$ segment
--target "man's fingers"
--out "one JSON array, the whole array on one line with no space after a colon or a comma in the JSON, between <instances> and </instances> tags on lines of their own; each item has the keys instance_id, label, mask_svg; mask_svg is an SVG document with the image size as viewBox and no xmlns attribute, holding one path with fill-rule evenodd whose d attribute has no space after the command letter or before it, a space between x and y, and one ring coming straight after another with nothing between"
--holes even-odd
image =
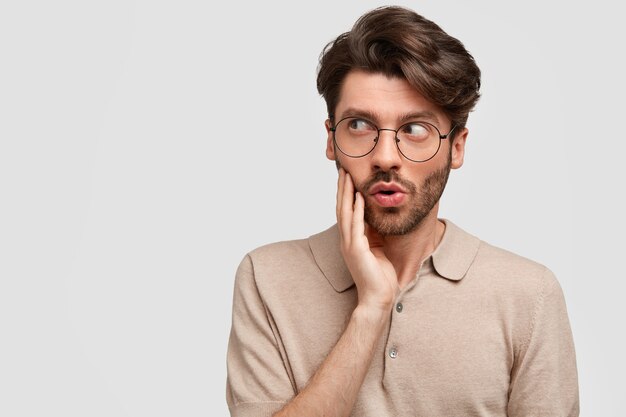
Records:
<instances>
[{"instance_id":1,"label":"man's fingers","mask_svg":"<svg viewBox=\"0 0 626 417\"><path fill-rule=\"evenodd\" d=\"M343 168L339 168L339 173L337 183L336 207L336 217L338 222L340 222L340 216L342 199L343 191L343 187L345 171L344 172Z\"/></svg>"},{"instance_id":2,"label":"man's fingers","mask_svg":"<svg viewBox=\"0 0 626 417\"><path fill-rule=\"evenodd\" d=\"M343 186L341 199L340 220L340 224L344 241L349 247L351 241L351 234L354 197L354 188L350 174L346 172L344 176Z\"/></svg>"},{"instance_id":3,"label":"man's fingers","mask_svg":"<svg viewBox=\"0 0 626 417\"><path fill-rule=\"evenodd\" d=\"M352 241L355 242L362 240L365 234L364 211L364 199L363 195L358 191L355 198L354 209L352 217Z\"/></svg>"}]
</instances>

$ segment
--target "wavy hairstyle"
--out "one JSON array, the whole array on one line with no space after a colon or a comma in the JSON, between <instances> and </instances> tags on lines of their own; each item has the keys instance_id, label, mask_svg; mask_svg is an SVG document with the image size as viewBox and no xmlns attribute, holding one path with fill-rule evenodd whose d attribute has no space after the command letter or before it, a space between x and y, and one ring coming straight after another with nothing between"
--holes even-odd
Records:
<instances>
[{"instance_id":1,"label":"wavy hairstyle","mask_svg":"<svg viewBox=\"0 0 626 417\"><path fill-rule=\"evenodd\" d=\"M457 128L455 133L460 131L466 124L469 112L472 111L480 96L480 71L474 59L460 41L444 32L437 24L408 9L395 6L376 8L361 16L350 31L340 35L326 46L320 55L317 78L318 91L326 101L328 115L332 122L344 79L351 70L357 69L375 73L382 73L390 77L402 77L426 98L442 108Z\"/></svg>"}]
</instances>

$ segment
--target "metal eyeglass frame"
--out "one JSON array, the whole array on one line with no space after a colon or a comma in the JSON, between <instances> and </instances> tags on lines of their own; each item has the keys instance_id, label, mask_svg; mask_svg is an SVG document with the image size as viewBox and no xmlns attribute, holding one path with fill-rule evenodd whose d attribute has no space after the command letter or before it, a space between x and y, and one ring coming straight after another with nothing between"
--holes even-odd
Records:
<instances>
[{"instance_id":1,"label":"metal eyeglass frame","mask_svg":"<svg viewBox=\"0 0 626 417\"><path fill-rule=\"evenodd\" d=\"M418 163L425 162L435 157L441 147L441 141L448 138L456 128L459 125L454 125L450 131L446 134L442 135L438 128L431 123L421 121L418 123L423 123L433 127L439 136L439 142L438 147L434 154L430 158L423 160L414 160L408 157L403 153L398 144L400 140L397 135L399 130L401 130L404 126L416 123L415 121L406 123L395 129L383 128L379 128L373 123L365 118L353 116L347 116L340 120L332 127L329 130L333 132L333 141L336 147L345 155L352 158L360 158L366 156L374 150L378 142L380 134L380 131L391 131L395 133L395 141L397 149L403 157L410 161ZM365 154L358 156L353 156L348 154L341 149L337 143L336 138L336 127L343 121L349 119L359 119L367 122L377 129L377 135L374 139L374 146Z\"/></svg>"}]
</instances>

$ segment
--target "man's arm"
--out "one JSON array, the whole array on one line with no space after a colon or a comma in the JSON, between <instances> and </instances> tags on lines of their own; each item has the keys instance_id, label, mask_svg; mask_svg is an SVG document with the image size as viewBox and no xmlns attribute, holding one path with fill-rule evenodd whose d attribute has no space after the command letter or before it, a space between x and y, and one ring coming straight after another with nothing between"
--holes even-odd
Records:
<instances>
[{"instance_id":1,"label":"man's arm","mask_svg":"<svg viewBox=\"0 0 626 417\"><path fill-rule=\"evenodd\" d=\"M359 192L356 196L351 176L340 168L337 195L337 214L342 254L356 284L358 295L358 304L352 314L347 327L337 343L305 388L274 417L348 416L351 412L364 379L370 366L375 348L385 328L394 301L399 291L396 273L392 265L384 255L371 229L366 232L363 213L364 209L364 198Z\"/></svg>"},{"instance_id":2,"label":"man's arm","mask_svg":"<svg viewBox=\"0 0 626 417\"><path fill-rule=\"evenodd\" d=\"M562 289L553 273L547 268L544 273L542 289L538 295L534 310L532 323L525 341L516 355L515 362L511 375L508 409L509 417L538 416L552 416L575 417L579 416L579 399L576 360L573 339Z\"/></svg>"},{"instance_id":3,"label":"man's arm","mask_svg":"<svg viewBox=\"0 0 626 417\"><path fill-rule=\"evenodd\" d=\"M252 257L247 254L238 267L235 279L233 300L232 323L227 352L227 371L226 398L231 417L269 417L287 403L288 399L293 398L296 393L295 383L287 370L272 328L271 317L267 312L267 308L258 290Z\"/></svg>"},{"instance_id":4,"label":"man's arm","mask_svg":"<svg viewBox=\"0 0 626 417\"><path fill-rule=\"evenodd\" d=\"M299 416L303 417L314 416L348 416L352 409L361 386L369 368L377 342L382 333L389 315L382 311L373 311L358 307L353 312L347 327L340 339L309 382L306 388L302 391L278 413L273 417Z\"/></svg>"}]
</instances>

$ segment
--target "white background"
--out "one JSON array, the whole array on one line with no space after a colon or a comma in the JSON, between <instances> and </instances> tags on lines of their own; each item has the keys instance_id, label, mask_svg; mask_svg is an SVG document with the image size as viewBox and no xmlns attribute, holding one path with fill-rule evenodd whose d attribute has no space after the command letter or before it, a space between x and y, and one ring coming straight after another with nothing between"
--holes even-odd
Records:
<instances>
[{"instance_id":1,"label":"white background","mask_svg":"<svg viewBox=\"0 0 626 417\"><path fill-rule=\"evenodd\" d=\"M264 243L308 236L334 223L335 166L324 157L324 105L315 88L317 58L324 45L379 2L235 2L213 6L208 1L5 1L0 8L0 416L228 416L225 400L225 357L230 325L233 275L244 253ZM434 21L463 42L483 70L483 97L470 117L465 166L452 173L439 214L486 241L548 265L556 273L564 290L576 345L583 416L619 416L626 373L624 331L624 173L624 24L616 2L560 2L441 1L404 3Z\"/></svg>"}]
</instances>

